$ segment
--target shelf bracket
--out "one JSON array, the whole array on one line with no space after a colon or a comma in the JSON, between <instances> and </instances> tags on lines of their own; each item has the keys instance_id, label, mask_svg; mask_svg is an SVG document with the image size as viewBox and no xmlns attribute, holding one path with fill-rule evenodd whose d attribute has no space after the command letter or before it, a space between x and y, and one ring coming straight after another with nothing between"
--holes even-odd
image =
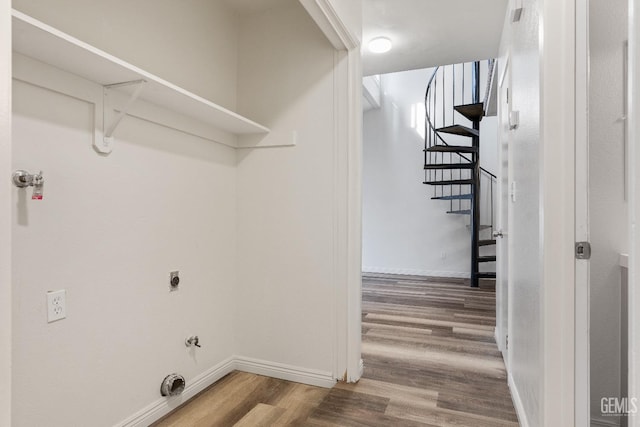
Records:
<instances>
[{"instance_id":1,"label":"shelf bracket","mask_svg":"<svg viewBox=\"0 0 640 427\"><path fill-rule=\"evenodd\" d=\"M106 85L103 86L103 116L104 134L102 140L102 144L96 144L96 149L100 152L106 154L112 152L114 139L113 134L122 120L127 114L129 110L140 95L146 82L143 78L138 80L130 81ZM118 109L118 113L107 126L108 119L112 111L112 107L108 105L109 90L121 87L136 85L124 107Z\"/></svg>"}]
</instances>

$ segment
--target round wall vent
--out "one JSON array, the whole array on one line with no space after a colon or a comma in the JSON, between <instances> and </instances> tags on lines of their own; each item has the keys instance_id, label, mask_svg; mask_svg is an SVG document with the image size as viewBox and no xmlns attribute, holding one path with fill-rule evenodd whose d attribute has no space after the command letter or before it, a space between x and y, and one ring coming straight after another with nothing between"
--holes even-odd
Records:
<instances>
[{"instance_id":1,"label":"round wall vent","mask_svg":"<svg viewBox=\"0 0 640 427\"><path fill-rule=\"evenodd\" d=\"M183 376L175 373L173 373L165 377L161 385L161 392L162 396L175 396L180 394L184 391L186 383Z\"/></svg>"}]
</instances>

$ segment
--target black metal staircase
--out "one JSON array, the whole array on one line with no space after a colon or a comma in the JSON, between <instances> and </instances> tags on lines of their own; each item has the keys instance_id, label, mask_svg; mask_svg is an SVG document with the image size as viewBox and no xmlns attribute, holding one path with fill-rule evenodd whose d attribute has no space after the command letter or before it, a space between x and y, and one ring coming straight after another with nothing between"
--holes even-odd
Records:
<instances>
[{"instance_id":1,"label":"black metal staircase","mask_svg":"<svg viewBox=\"0 0 640 427\"><path fill-rule=\"evenodd\" d=\"M488 63L487 89L484 102L480 100L480 62L444 66L436 68L429 81L425 96L425 142L424 157L425 183L434 187L432 199L450 202L447 214L469 216L469 226L471 237L471 287L479 287L479 278L496 278L496 272L485 271L480 267L497 260L494 254L481 253L495 246L495 240L491 237L493 232L493 187L497 177L480 166L480 123L485 114L485 107L488 96L494 61ZM489 190L485 196L481 191L486 185Z\"/></svg>"}]
</instances>

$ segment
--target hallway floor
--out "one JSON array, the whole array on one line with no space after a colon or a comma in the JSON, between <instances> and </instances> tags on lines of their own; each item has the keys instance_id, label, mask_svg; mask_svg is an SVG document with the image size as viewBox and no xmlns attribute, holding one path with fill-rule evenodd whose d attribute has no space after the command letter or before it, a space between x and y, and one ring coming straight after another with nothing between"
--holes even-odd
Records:
<instances>
[{"instance_id":1,"label":"hallway floor","mask_svg":"<svg viewBox=\"0 0 640 427\"><path fill-rule=\"evenodd\" d=\"M363 343L364 375L358 384L338 384L330 390L239 372L232 373L156 424L157 427L264 426L453 426L493 427L518 425L507 384L505 368L493 337L495 321L495 293L492 286L473 289L461 281L440 281L423 277L368 274L363 277Z\"/></svg>"}]
</instances>

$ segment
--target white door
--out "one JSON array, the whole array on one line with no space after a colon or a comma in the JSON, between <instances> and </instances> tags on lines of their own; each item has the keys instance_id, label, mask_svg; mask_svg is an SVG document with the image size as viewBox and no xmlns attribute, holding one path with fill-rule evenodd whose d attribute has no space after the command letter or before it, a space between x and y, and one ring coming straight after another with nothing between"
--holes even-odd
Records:
<instances>
[{"instance_id":1,"label":"white door","mask_svg":"<svg viewBox=\"0 0 640 427\"><path fill-rule=\"evenodd\" d=\"M580 412L576 413L577 422L586 422L592 425L625 425L629 418L623 413L627 395L626 384L627 366L626 347L626 287L624 272L619 263L619 253L627 251L628 239L625 164L626 151L625 124L626 73L627 7L625 2L581 1L577 2L576 67L576 223L575 236L577 242L590 242L592 249L590 259L576 259L576 405L584 401ZM619 408L611 407L608 402L619 402ZM587 414L591 419L582 418ZM590 396L584 395L588 389Z\"/></svg>"}]
</instances>

